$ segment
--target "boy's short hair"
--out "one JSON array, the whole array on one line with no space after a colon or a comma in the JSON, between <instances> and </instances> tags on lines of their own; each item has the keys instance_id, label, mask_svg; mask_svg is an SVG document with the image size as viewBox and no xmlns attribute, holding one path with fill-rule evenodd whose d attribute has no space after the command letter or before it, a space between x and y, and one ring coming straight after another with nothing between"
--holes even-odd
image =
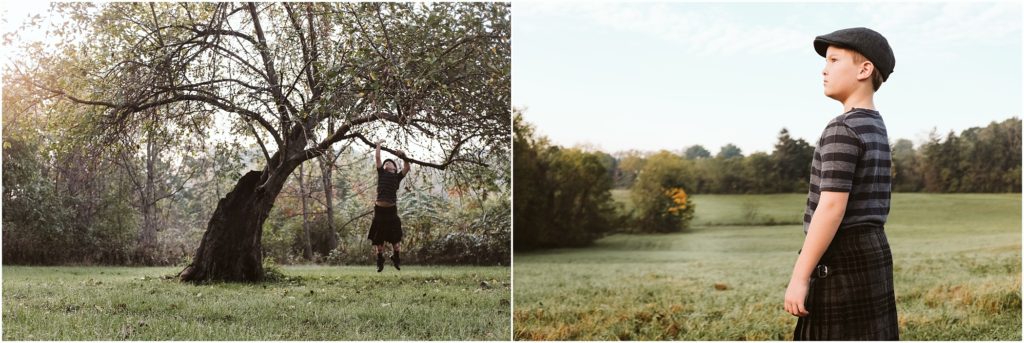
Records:
<instances>
[{"instance_id":1,"label":"boy's short hair","mask_svg":"<svg viewBox=\"0 0 1024 343\"><path fill-rule=\"evenodd\" d=\"M872 61L873 68L872 69L873 71L871 77L870 77L874 91L878 90L884 81L883 77L877 66L876 67ZM856 51L857 50L848 49L852 55L854 64L859 65L865 61L872 62L862 54Z\"/></svg>"}]
</instances>

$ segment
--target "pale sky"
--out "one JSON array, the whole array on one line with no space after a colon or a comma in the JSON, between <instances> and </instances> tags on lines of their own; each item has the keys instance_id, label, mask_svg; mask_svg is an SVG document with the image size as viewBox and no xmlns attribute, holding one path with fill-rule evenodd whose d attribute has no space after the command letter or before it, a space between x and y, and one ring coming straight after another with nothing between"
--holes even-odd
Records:
<instances>
[{"instance_id":1,"label":"pale sky","mask_svg":"<svg viewBox=\"0 0 1024 343\"><path fill-rule=\"evenodd\" d=\"M513 3L513 106L527 109L526 118L559 145L589 144L610 152L628 149L652 150L663 149L676 150L699 143L715 154L724 143L735 143L746 153L771 150L779 130L786 126L794 136L814 142L828 120L841 112L840 104L822 95L820 72L823 62L810 45L814 36L857 25L873 28L887 37L896 55L896 69L874 99L888 126L890 139L909 138L920 144L933 127L943 133L1022 115L1021 46L1022 7L1019 2L955 3L739 3L727 4L611 2L518 2ZM49 8L42 2L3 2L4 33L18 26L29 15ZM25 33L29 41L43 38L44 32Z\"/></svg>"},{"instance_id":2,"label":"pale sky","mask_svg":"<svg viewBox=\"0 0 1024 343\"><path fill-rule=\"evenodd\" d=\"M907 138L919 144L933 127L944 133L1022 115L1021 8L1020 2L980 3L742 3L738 4L573 2L549 3L517 2L513 6L513 106L527 109L524 117L558 145L588 144L609 152L628 149L651 150L676 150L699 143L715 154L725 143L735 143L746 155L754 151L770 152L780 128L788 128L793 136L815 142L828 120L842 112L842 105L822 95L821 72L824 62L812 48L813 37L843 28L865 26L885 34L897 57L894 72L876 95L875 102L887 125L890 139Z\"/></svg>"}]
</instances>

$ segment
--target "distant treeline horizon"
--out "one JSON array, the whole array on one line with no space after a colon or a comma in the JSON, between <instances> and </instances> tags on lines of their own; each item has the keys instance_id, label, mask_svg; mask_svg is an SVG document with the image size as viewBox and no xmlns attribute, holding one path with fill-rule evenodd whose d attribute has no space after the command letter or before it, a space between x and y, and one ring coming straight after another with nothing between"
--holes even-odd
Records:
<instances>
[{"instance_id":1,"label":"distant treeline horizon","mask_svg":"<svg viewBox=\"0 0 1024 343\"><path fill-rule=\"evenodd\" d=\"M1015 116L1000 122L993 121L985 127L970 127L957 133L951 130L943 136L933 129L924 143L917 146L910 140L904 138L890 139L893 163L893 190L897 192L974 193L1021 193L1021 119ZM757 151L746 156L737 145L726 143L714 154L702 145L696 144L677 150L660 149L648 151L633 149L609 153L602 150L583 147L570 147L562 149L577 149L596 156L609 166L608 171L613 180L613 188L630 188L648 157L661 153L673 154L687 161L687 192L698 194L753 194L806 192L815 142L791 137L787 129L782 128L777 136L777 140L771 152Z\"/></svg>"}]
</instances>

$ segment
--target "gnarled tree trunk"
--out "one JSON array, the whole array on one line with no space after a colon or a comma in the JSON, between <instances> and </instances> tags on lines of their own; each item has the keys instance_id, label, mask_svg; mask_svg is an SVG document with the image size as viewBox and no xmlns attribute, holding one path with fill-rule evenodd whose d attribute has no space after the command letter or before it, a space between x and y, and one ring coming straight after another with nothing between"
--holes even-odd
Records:
<instances>
[{"instance_id":1,"label":"gnarled tree trunk","mask_svg":"<svg viewBox=\"0 0 1024 343\"><path fill-rule=\"evenodd\" d=\"M208 281L257 282L264 278L261 243L263 224L294 166L280 166L268 176L266 171L250 171L241 178L227 195L220 200L191 264L179 274L181 281L197 282Z\"/></svg>"}]
</instances>

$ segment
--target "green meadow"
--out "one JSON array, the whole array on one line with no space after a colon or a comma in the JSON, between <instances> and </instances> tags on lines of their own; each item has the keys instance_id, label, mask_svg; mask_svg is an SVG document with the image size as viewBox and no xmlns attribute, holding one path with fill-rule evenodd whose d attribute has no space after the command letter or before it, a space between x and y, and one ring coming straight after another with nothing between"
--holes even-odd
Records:
<instances>
[{"instance_id":1,"label":"green meadow","mask_svg":"<svg viewBox=\"0 0 1024 343\"><path fill-rule=\"evenodd\" d=\"M184 284L164 277L177 272L179 268L88 267L3 267L3 340L466 340L508 340L510 336L510 275L508 267L426 267L412 265L397 273L391 266L380 274L372 266L296 266L279 268L286 278L279 281L251 284L216 283L203 285Z\"/></svg>"},{"instance_id":2,"label":"green meadow","mask_svg":"<svg viewBox=\"0 0 1024 343\"><path fill-rule=\"evenodd\" d=\"M514 337L520 340L789 340L796 320L783 310L782 298L803 237L801 221L805 194L771 195L695 195L696 216L690 228L679 234L618 234L603 238L591 247L515 254L515 290ZM895 287L902 340L1021 340L1021 194L921 194L895 194L886 230L894 256ZM628 206L628 191L619 190L612 197Z\"/></svg>"}]
</instances>

